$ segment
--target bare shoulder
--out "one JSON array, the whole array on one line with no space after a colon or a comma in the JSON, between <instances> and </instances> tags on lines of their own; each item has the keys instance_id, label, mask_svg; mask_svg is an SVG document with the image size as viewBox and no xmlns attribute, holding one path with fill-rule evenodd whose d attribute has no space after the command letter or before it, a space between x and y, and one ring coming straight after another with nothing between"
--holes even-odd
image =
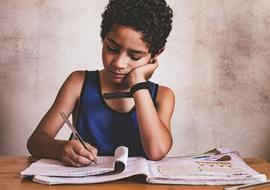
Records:
<instances>
[{"instance_id":1,"label":"bare shoulder","mask_svg":"<svg viewBox=\"0 0 270 190\"><path fill-rule=\"evenodd\" d=\"M168 87L160 85L158 90L157 99L157 103L160 104L163 102L167 102L172 104L174 105L175 100L175 96L173 90Z\"/></svg>"},{"instance_id":2,"label":"bare shoulder","mask_svg":"<svg viewBox=\"0 0 270 190\"><path fill-rule=\"evenodd\" d=\"M74 71L71 73L69 75L62 86L61 89L60 93L62 92L68 95L78 98L80 95L81 90L83 85L85 74L85 72L83 71L77 70L79 71Z\"/></svg>"},{"instance_id":3,"label":"bare shoulder","mask_svg":"<svg viewBox=\"0 0 270 190\"><path fill-rule=\"evenodd\" d=\"M70 74L67 79L68 82L77 84L79 83L83 83L85 74L85 71L77 70L78 71L74 71L71 73Z\"/></svg>"},{"instance_id":4,"label":"bare shoulder","mask_svg":"<svg viewBox=\"0 0 270 190\"><path fill-rule=\"evenodd\" d=\"M84 81L85 75L85 71L77 70L79 71L73 71L73 72L69 74L68 79L67 77L66 82L70 85L78 86L78 87L82 86Z\"/></svg>"}]
</instances>

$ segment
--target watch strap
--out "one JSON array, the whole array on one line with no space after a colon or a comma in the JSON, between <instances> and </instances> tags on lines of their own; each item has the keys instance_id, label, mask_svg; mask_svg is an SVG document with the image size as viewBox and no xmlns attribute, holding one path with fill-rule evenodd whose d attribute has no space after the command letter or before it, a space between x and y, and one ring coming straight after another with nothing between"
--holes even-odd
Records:
<instances>
[{"instance_id":1,"label":"watch strap","mask_svg":"<svg viewBox=\"0 0 270 190\"><path fill-rule=\"evenodd\" d=\"M134 93L139 90L144 89L148 89L149 91L149 86L147 81L145 82L138 83L132 86L130 92L130 96L133 97Z\"/></svg>"}]
</instances>

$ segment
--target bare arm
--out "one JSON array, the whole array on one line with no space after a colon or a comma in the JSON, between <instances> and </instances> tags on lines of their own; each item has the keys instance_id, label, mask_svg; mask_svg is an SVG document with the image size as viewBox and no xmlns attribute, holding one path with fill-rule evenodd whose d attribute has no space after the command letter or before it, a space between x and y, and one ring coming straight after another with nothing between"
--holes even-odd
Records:
<instances>
[{"instance_id":1,"label":"bare arm","mask_svg":"<svg viewBox=\"0 0 270 190\"><path fill-rule=\"evenodd\" d=\"M79 99L84 79L84 71L76 71L71 74L64 83L60 89L56 98L53 104L49 110L42 119L37 127L33 133L30 137L27 143L27 147L29 151L32 155L37 157L58 159L62 161L66 165L81 166L85 164L89 164L94 157L86 150L83 147L80 143L74 140L70 141L55 140L54 138L61 128L64 122L59 113L61 110L69 116L73 111L75 106ZM96 150L88 144L89 148L96 152Z\"/></svg>"},{"instance_id":2,"label":"bare arm","mask_svg":"<svg viewBox=\"0 0 270 190\"><path fill-rule=\"evenodd\" d=\"M166 87L160 86L159 91L157 97L156 106L153 102L148 90L144 89L139 90L134 93L134 98L140 133L143 148L148 159L153 160L159 160L166 156L172 145L172 139L170 127L170 123L175 104L175 100L173 91ZM158 67L158 63L153 64L148 64L138 68L134 69L130 74L129 79L129 83L130 87L140 82L144 82L149 79L154 71Z\"/></svg>"},{"instance_id":3,"label":"bare arm","mask_svg":"<svg viewBox=\"0 0 270 190\"><path fill-rule=\"evenodd\" d=\"M143 147L147 157L151 160L159 160L166 156L172 145L172 139L170 127L170 122L174 107L174 93L169 89L165 87L160 86L159 91L157 98L157 104L155 108L155 106L148 91L149 90L140 90L134 93L134 97L138 119L141 139Z\"/></svg>"}]
</instances>

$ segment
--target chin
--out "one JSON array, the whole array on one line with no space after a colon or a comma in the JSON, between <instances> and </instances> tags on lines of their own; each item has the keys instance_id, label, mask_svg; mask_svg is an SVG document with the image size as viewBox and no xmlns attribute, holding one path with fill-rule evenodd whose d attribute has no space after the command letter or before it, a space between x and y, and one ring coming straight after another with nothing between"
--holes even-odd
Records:
<instances>
[{"instance_id":1,"label":"chin","mask_svg":"<svg viewBox=\"0 0 270 190\"><path fill-rule=\"evenodd\" d=\"M107 79L112 83L119 85L124 85L128 84L126 79L127 75L119 75L115 74L109 70L106 70Z\"/></svg>"},{"instance_id":2,"label":"chin","mask_svg":"<svg viewBox=\"0 0 270 190\"><path fill-rule=\"evenodd\" d=\"M122 84L126 83L126 82L124 78L112 78L112 82L118 84Z\"/></svg>"},{"instance_id":3,"label":"chin","mask_svg":"<svg viewBox=\"0 0 270 190\"><path fill-rule=\"evenodd\" d=\"M111 82L117 85L120 85L123 86L121 85L128 86L128 84L125 78L111 78Z\"/></svg>"}]
</instances>

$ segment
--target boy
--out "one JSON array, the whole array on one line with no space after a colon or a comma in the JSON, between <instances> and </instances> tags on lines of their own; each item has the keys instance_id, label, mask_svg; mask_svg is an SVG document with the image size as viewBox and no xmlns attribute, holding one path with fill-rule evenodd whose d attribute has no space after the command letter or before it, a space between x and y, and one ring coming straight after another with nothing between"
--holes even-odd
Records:
<instances>
[{"instance_id":1,"label":"boy","mask_svg":"<svg viewBox=\"0 0 270 190\"><path fill-rule=\"evenodd\" d=\"M159 160L166 156L172 145L172 140L170 128L170 122L174 107L174 93L168 88L148 81L154 71L158 67L157 58L164 49L167 38L171 30L172 18L172 10L164 0L110 0L102 16L101 35L103 45L102 56L104 69L100 71L75 71L68 77L62 86L53 104L29 139L27 145L29 151L33 156L47 158L59 159L66 165L78 167L89 165L98 155L113 155L115 148L121 145L129 147L129 156L144 156L151 160ZM85 149L79 141L75 140L66 141L54 139L64 122L59 113L63 111L68 116L72 113L74 123L79 133L85 142L87 149ZM104 99L103 94L113 92L130 92L133 97L127 98Z\"/></svg>"}]
</instances>

